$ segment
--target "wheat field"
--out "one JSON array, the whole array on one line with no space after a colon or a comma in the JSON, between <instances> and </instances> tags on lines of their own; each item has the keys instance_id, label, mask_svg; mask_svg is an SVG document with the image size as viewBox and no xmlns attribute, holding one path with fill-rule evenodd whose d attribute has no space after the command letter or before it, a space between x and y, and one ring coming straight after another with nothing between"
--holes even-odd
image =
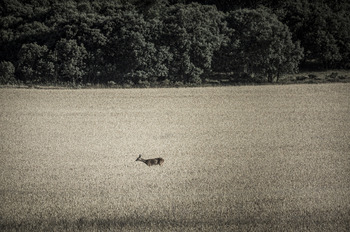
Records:
<instances>
[{"instance_id":1,"label":"wheat field","mask_svg":"<svg viewBox=\"0 0 350 232\"><path fill-rule=\"evenodd\" d=\"M256 86L158 89L84 89L76 90L0 89L0 231L348 231L350 225L350 84L321 84L315 85ZM134 162L140 153L145 158L162 157L165 161L163 165L149 167L141 162Z\"/></svg>"}]
</instances>

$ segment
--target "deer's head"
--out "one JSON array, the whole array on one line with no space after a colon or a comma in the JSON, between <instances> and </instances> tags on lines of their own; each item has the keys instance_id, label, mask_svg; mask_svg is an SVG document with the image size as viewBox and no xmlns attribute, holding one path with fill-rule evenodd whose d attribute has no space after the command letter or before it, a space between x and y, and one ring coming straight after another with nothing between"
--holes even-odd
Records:
<instances>
[{"instance_id":1,"label":"deer's head","mask_svg":"<svg viewBox=\"0 0 350 232\"><path fill-rule=\"evenodd\" d=\"M136 161L141 161L141 153L138 158L137 157Z\"/></svg>"}]
</instances>

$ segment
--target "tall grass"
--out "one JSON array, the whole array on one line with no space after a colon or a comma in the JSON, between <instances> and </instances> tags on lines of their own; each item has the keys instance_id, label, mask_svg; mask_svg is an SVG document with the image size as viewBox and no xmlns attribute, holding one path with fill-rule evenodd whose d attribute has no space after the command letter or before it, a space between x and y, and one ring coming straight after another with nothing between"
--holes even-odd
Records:
<instances>
[{"instance_id":1,"label":"tall grass","mask_svg":"<svg viewBox=\"0 0 350 232\"><path fill-rule=\"evenodd\" d=\"M350 170L349 150L350 132L350 84L323 84L316 85L261 86L171 89L57 90L17 89L0 89L0 96L0 160L1 177L0 182L0 230L39 231L106 231L110 230L141 231L186 231L190 230L213 231L304 231L347 231L350 220L349 178ZM135 160L141 152L144 158L162 157L166 160L162 167L158 166L149 167Z\"/></svg>"}]
</instances>

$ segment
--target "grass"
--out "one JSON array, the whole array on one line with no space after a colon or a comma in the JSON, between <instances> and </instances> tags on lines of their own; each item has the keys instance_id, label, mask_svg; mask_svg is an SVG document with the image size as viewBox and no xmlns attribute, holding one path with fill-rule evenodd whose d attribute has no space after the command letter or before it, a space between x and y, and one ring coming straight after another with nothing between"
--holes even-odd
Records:
<instances>
[{"instance_id":1,"label":"grass","mask_svg":"<svg viewBox=\"0 0 350 232\"><path fill-rule=\"evenodd\" d=\"M280 82L284 84L292 84L299 83L297 84L305 83L309 84L328 83L349 83L350 81L350 74L348 70L340 70L318 71L310 71L304 70L306 71L303 71L298 74L287 74L283 76Z\"/></svg>"},{"instance_id":2,"label":"grass","mask_svg":"<svg viewBox=\"0 0 350 232\"><path fill-rule=\"evenodd\" d=\"M234 87L167 89L96 89L74 90L0 89L0 171L0 231L9 231L191 231L347 231L350 223L350 162L349 158L350 124L350 84L322 84L316 85L248 86ZM145 158L161 157L165 159L163 166L149 167L140 162L134 162L140 153Z\"/></svg>"},{"instance_id":3,"label":"grass","mask_svg":"<svg viewBox=\"0 0 350 232\"><path fill-rule=\"evenodd\" d=\"M172 88L201 87L236 86L259 85L273 85L300 84L312 84L335 83L350 83L350 74L349 70L339 69L335 69L331 70L319 70L321 71L313 70L304 70L297 74L286 74L282 75L279 81L270 83L266 81L243 79L238 78L237 74L229 73L213 73L210 77L203 80L201 84L197 83L192 83L172 82L168 80L153 83L143 82L136 84L128 83L122 84L118 84L113 81L108 81L108 83L101 84L81 83L76 85L68 82L66 83L24 83L19 81L15 84L0 85L0 88L23 88L46 89L92 89L111 88L115 89L146 88Z\"/></svg>"}]
</instances>

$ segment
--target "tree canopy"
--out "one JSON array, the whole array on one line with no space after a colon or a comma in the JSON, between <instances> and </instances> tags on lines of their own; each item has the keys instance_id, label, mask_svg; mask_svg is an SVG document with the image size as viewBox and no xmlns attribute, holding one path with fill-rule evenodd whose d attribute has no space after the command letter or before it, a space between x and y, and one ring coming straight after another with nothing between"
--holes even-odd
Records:
<instances>
[{"instance_id":1,"label":"tree canopy","mask_svg":"<svg viewBox=\"0 0 350 232\"><path fill-rule=\"evenodd\" d=\"M267 81L271 82L275 79L277 82L281 74L286 73L293 73L298 71L299 62L303 56L303 51L300 47L299 43L293 43L291 34L287 26L280 22L275 15L263 8L255 10L245 9L228 12L227 20L228 26L231 30L230 41L228 44L221 47L221 53L227 59L226 70L233 72L242 72L248 76L258 81Z\"/></svg>"},{"instance_id":2,"label":"tree canopy","mask_svg":"<svg viewBox=\"0 0 350 232\"><path fill-rule=\"evenodd\" d=\"M52 0L3 0L0 4L0 82L4 84L18 81L36 83L59 83L66 82L74 84L85 83L114 83L149 86L153 83L200 83L215 72L229 72L258 81L277 81L282 74L296 72L299 67L314 63L326 68L350 68L350 17L348 13L350 7L347 1L286 0L282 2L269 0L239 1L229 1L149 0L145 1L137 0L130 1L118 0L109 1L75 0L62 1Z\"/></svg>"}]
</instances>

